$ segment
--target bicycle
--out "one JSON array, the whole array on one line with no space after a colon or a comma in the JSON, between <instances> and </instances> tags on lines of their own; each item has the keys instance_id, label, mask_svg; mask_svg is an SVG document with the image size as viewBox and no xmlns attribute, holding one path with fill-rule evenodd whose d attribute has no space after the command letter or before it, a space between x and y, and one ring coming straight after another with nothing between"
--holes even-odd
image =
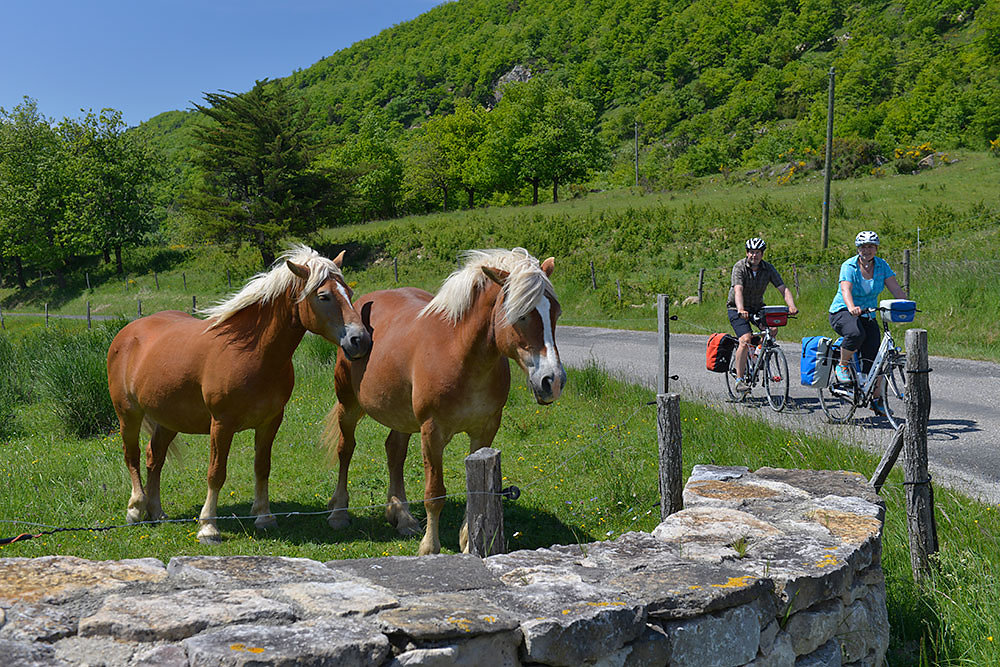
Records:
<instances>
[{"instance_id":1,"label":"bicycle","mask_svg":"<svg viewBox=\"0 0 1000 667\"><path fill-rule=\"evenodd\" d=\"M781 412L788 403L789 385L789 377L787 359L777 340L771 333L771 328L787 325L788 307L772 306L752 315L749 321L762 331L752 337L747 364L747 372L744 380L747 386L744 390L737 388L738 378L735 367L736 353L731 354L729 369L724 375L727 390L731 399L738 402L744 402L759 382L764 388L769 406L776 412Z\"/></svg>"},{"instance_id":2,"label":"bicycle","mask_svg":"<svg viewBox=\"0 0 1000 667\"><path fill-rule=\"evenodd\" d=\"M820 404L828 419L834 423L844 423L851 419L858 408L868 407L879 414L873 405L875 389L879 380L883 380L882 401L885 416L892 427L897 430L903 423L898 414L903 411L902 402L905 396L906 375L905 370L906 357L897 346L889 330L890 308L880 306L861 310L862 314L878 312L882 313L883 336L878 351L868 374L860 373L853 362L849 367L851 383L837 382L835 373L831 372L828 386L818 388ZM831 364L839 363L839 359L835 356Z\"/></svg>"}]
</instances>

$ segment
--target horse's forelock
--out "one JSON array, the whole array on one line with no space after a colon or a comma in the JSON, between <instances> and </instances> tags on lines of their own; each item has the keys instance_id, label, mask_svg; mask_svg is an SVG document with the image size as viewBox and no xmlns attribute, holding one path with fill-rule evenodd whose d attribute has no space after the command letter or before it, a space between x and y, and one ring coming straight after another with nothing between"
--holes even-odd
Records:
<instances>
[{"instance_id":1,"label":"horse's forelock","mask_svg":"<svg viewBox=\"0 0 1000 667\"><path fill-rule=\"evenodd\" d=\"M241 290L226 300L201 311L206 316L212 321L209 328L217 326L236 313L245 308L256 303L269 303L284 294L301 280L287 267L287 261L306 266L309 270L309 277L295 299L301 301L332 275L342 277L342 273L333 261L324 257L310 247L303 245L295 245L278 258L269 271L258 274L251 278Z\"/></svg>"},{"instance_id":2,"label":"horse's forelock","mask_svg":"<svg viewBox=\"0 0 1000 667\"><path fill-rule=\"evenodd\" d=\"M511 250L502 249L484 250L469 250L463 256L466 261L463 267L455 271L446 279L438 293L422 310L420 314L438 313L453 321L459 320L471 304L476 291L484 287L489 279L481 269L488 267L499 269L509 274L505 287L505 316L511 323L529 312L537 304L547 287L551 291L551 283L540 266L540 262L521 247Z\"/></svg>"}]
</instances>

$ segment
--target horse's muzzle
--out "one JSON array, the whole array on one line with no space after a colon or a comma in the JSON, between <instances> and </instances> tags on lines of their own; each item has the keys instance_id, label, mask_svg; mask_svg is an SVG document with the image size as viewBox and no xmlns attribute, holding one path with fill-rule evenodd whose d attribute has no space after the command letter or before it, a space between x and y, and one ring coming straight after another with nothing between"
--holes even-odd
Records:
<instances>
[{"instance_id":1,"label":"horse's muzzle","mask_svg":"<svg viewBox=\"0 0 1000 667\"><path fill-rule=\"evenodd\" d=\"M546 372L540 373L537 379L529 375L530 384L537 403L544 405L548 405L558 399L566 382L567 376L563 367L560 362L555 369L550 369Z\"/></svg>"},{"instance_id":2,"label":"horse's muzzle","mask_svg":"<svg viewBox=\"0 0 1000 667\"><path fill-rule=\"evenodd\" d=\"M340 338L340 346L347 358L352 361L359 359L369 354L372 344L372 340L370 334L363 326L357 325L345 327L344 333Z\"/></svg>"}]
</instances>

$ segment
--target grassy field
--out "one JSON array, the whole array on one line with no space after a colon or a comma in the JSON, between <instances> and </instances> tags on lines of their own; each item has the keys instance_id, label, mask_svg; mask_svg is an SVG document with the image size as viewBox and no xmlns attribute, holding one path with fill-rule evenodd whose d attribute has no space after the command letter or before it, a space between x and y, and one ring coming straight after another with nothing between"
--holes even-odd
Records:
<instances>
[{"instance_id":1,"label":"grassy field","mask_svg":"<svg viewBox=\"0 0 1000 667\"><path fill-rule=\"evenodd\" d=\"M78 437L68 429L56 397L18 406L12 418L19 433L4 438L0 474L3 492L0 537L64 526L99 529L48 534L0 547L0 557L32 557L59 553L94 559L240 554L297 556L321 560L416 553L418 538L400 539L384 520L385 468L382 442L387 431L370 420L362 421L350 479L353 525L337 534L326 527L326 505L335 484L335 474L315 442L332 400L332 346L310 335L295 355L298 383L274 448L270 498L280 526L270 534L255 533L249 517L253 488L251 434L241 433L234 443L219 509L224 543L210 548L197 543L195 518L204 499L207 452L206 436L184 436L180 454L167 460L163 483L164 509L177 522L154 525L122 526L129 489L118 434L109 428L92 437ZM567 388L559 402L546 408L536 405L518 374L495 445L501 448L504 484L517 484L523 495L505 507L505 526L511 550L610 539L630 530L651 531L658 523L656 419L650 391L616 380L594 366L571 370ZM888 507L883 556L892 634L890 664L997 664L1000 616L993 593L1000 570L1000 508L984 505L939 487L935 496L941 549L934 578L921 588L911 578L902 479L898 466L882 491ZM870 476L878 460L853 442L777 429L761 420L722 411L721 406L686 403L681 404L685 478L695 463L853 470ZM458 551L457 535L464 508L464 464L469 440L461 434L446 448L446 484L450 495L442 519L442 545L445 553ZM422 496L422 466L414 446L405 474L411 500ZM47 333L48 341L81 336L77 323L60 336ZM21 331L20 344L39 336L37 331ZM418 520L424 515L421 503L413 505ZM89 356L77 348L77 360Z\"/></svg>"},{"instance_id":2,"label":"grassy field","mask_svg":"<svg viewBox=\"0 0 1000 667\"><path fill-rule=\"evenodd\" d=\"M911 248L911 289L922 311L914 325L930 331L931 353L1000 361L1000 273L995 248L1000 238L1000 214L995 190L1000 160L966 154L954 165L915 175L835 182L829 248L819 249L819 180L777 184L706 179L690 190L666 194L608 193L533 208L466 211L328 230L310 242L328 254L347 248L346 276L359 292L401 284L436 289L464 248L523 245L540 257L556 255L555 284L565 313L560 323L655 329L655 293L666 293L679 300L696 292L699 269L705 269L705 305L673 308L672 332L700 333L726 328L723 304L731 263L742 255L742 239L760 233L770 241L768 255L792 286L797 276L801 316L784 331L788 339L829 331L824 312L833 294L837 265L850 254L856 230L874 227L884 239L882 253L902 276L901 251ZM233 255L214 247L143 248L129 253L124 279L95 264L58 289L49 275L31 280L27 290L0 289L5 328L0 342L0 536L47 530L46 526L97 528L122 525L129 486L102 375L107 342L121 321L87 328L85 322L16 316L12 313L87 314L132 316L169 308L188 310L220 298L263 267L250 248ZM273 534L255 534L249 513L252 496L252 435L244 432L235 440L221 503L223 544L208 549L195 541L196 517L204 498L208 447L204 436L185 436L181 455L167 461L163 485L164 508L177 523L56 533L0 547L0 557L68 554L97 559L195 554L278 554L319 559L415 554L418 539L399 539L383 520L385 429L366 419L361 425L350 485L354 524L341 534L328 530L324 512L336 478L315 442L332 402L332 347L309 335L296 354L297 385L275 444L270 498L280 526ZM648 392L609 377L594 366L571 370L567 389L558 403L543 409L532 402L518 372L496 443L503 453L504 482L522 488L522 498L506 505L505 520L511 549L609 539L629 530L651 530L658 522L655 417ZM902 481L897 470L883 491L888 506L884 556L892 633L889 664L1000 664L1000 614L994 600L1000 557L1000 510L939 488L936 496L941 547L937 573L928 585L916 588L910 574ZM719 410L719 406L682 404L685 474L697 463L873 471L878 461L835 430L829 438L807 436ZM454 552L463 510L465 436L457 436L445 452L449 499L442 517L442 549ZM414 447L405 472L411 500L422 497L422 465Z\"/></svg>"},{"instance_id":3,"label":"grassy field","mask_svg":"<svg viewBox=\"0 0 1000 667\"><path fill-rule=\"evenodd\" d=\"M467 248L524 246L539 258L556 257L555 283L562 304L564 324L642 329L655 329L655 294L666 293L678 302L697 293L700 271L704 269L703 306L675 307L677 333L699 333L727 329L724 306L732 263L742 256L742 242L748 236L763 235L770 245L765 257L776 265L789 286L796 287L802 314L783 332L789 339L829 332L826 311L834 295L839 264L853 253L853 238L859 229L876 229L883 239L880 251L904 281L903 252L910 249L910 288L922 311L914 325L930 331L931 354L1000 361L1000 263L995 250L1000 242L1000 206L995 185L1000 177L1000 160L984 154L961 154L956 163L910 176L867 177L834 182L828 248L820 245L822 183L818 176L779 186L776 182L702 179L689 190L658 194L623 191L594 193L580 199L534 207L477 209L328 229L309 241L328 255L347 249L346 277L360 292L406 284L433 291L455 266L458 253ZM192 297L202 307L241 285L260 268L257 253L247 247L234 255L212 247L164 246L127 252L127 275L119 278L106 266L93 266L86 272L71 274L68 289L59 289L49 275L31 280L27 290L0 288L0 306L7 312L43 312L46 303L53 314L86 315L88 301L94 315L147 313L165 309L192 310Z\"/></svg>"}]
</instances>

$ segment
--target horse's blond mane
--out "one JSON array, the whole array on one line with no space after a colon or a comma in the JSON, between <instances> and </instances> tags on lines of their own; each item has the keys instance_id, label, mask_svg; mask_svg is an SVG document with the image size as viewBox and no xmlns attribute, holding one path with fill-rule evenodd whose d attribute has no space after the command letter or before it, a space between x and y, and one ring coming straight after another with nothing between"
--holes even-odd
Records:
<instances>
[{"instance_id":1,"label":"horse's blond mane","mask_svg":"<svg viewBox=\"0 0 1000 667\"><path fill-rule=\"evenodd\" d=\"M216 327L238 312L249 306L259 303L268 303L284 294L293 286L302 282L286 265L286 261L308 266L310 274L306 284L300 288L297 298L299 302L330 277L343 275L332 259L324 257L310 247L301 244L290 247L282 256L277 259L270 270L256 275L238 292L221 302L199 311L210 320L209 328Z\"/></svg>"},{"instance_id":2,"label":"horse's blond mane","mask_svg":"<svg viewBox=\"0 0 1000 667\"><path fill-rule=\"evenodd\" d=\"M475 293L484 287L490 279L483 271L484 266L509 272L509 277L504 287L505 293L504 307L507 320L511 323L531 311L547 289L553 291L552 285L540 265L539 261L523 248L511 249L469 250L463 254L464 266L451 274L444 282L436 295L421 311L419 316L438 314L453 322L457 322L471 306Z\"/></svg>"}]
</instances>

